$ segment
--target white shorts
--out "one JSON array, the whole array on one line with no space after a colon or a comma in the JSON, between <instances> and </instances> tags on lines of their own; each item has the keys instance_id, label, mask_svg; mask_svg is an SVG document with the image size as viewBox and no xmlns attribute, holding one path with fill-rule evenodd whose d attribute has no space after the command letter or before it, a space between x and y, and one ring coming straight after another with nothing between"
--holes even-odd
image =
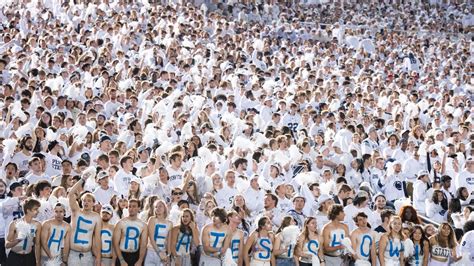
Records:
<instances>
[{"instance_id":1,"label":"white shorts","mask_svg":"<svg viewBox=\"0 0 474 266\"><path fill-rule=\"evenodd\" d=\"M330 265L342 265L343 259L341 257L337 257L329 256L325 255L324 258L325 256L325 262L326 260L325 264L329 266Z\"/></svg>"},{"instance_id":2,"label":"white shorts","mask_svg":"<svg viewBox=\"0 0 474 266\"><path fill-rule=\"evenodd\" d=\"M213 257L211 257L203 253L201 253L200 261L199 264L200 266L215 265L221 265L222 263L221 259Z\"/></svg>"},{"instance_id":3,"label":"white shorts","mask_svg":"<svg viewBox=\"0 0 474 266\"><path fill-rule=\"evenodd\" d=\"M271 266L271 265L270 261L266 261L256 260L252 258L250 262L250 266Z\"/></svg>"},{"instance_id":4,"label":"white shorts","mask_svg":"<svg viewBox=\"0 0 474 266\"><path fill-rule=\"evenodd\" d=\"M114 266L115 264L115 262L111 259L113 258L101 258L101 261L102 265L107 266Z\"/></svg>"},{"instance_id":5,"label":"white shorts","mask_svg":"<svg viewBox=\"0 0 474 266\"><path fill-rule=\"evenodd\" d=\"M87 252L79 252L74 250L70 250L68 260L68 265L78 266L81 265L94 265L94 256L93 256L91 251Z\"/></svg>"},{"instance_id":6,"label":"white shorts","mask_svg":"<svg viewBox=\"0 0 474 266\"><path fill-rule=\"evenodd\" d=\"M163 264L159 256L155 250L148 247L144 262L144 266L159 266L163 265Z\"/></svg>"}]
</instances>

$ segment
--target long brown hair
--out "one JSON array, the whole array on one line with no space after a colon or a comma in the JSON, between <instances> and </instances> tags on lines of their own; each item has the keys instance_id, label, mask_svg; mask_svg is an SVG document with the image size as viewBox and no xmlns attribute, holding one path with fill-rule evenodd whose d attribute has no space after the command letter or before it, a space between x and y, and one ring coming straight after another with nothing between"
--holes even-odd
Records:
<instances>
[{"instance_id":1,"label":"long brown hair","mask_svg":"<svg viewBox=\"0 0 474 266\"><path fill-rule=\"evenodd\" d=\"M439 225L438 231L435 236L438 244L443 247L454 248L457 246L457 242L456 240L454 231L450 224L446 222L444 222ZM442 232L441 232L444 226L448 226L450 230L450 233L447 238L447 242L446 240L442 240L440 236L441 236Z\"/></svg>"},{"instance_id":2,"label":"long brown hair","mask_svg":"<svg viewBox=\"0 0 474 266\"><path fill-rule=\"evenodd\" d=\"M313 220L316 220L316 218L312 217L308 217L305 222L304 225L302 235L304 236L304 240L309 240L309 233L310 233L308 228L308 224ZM315 233L317 234L317 229Z\"/></svg>"},{"instance_id":3,"label":"long brown hair","mask_svg":"<svg viewBox=\"0 0 474 266\"><path fill-rule=\"evenodd\" d=\"M189 224L185 225L182 222L182 217L187 211L191 217L191 222L193 222L195 221L195 217L193 212L191 209L187 208L182 210L182 214L180 219L179 228L180 232L184 233L185 234L191 235L192 234L192 230Z\"/></svg>"}]
</instances>

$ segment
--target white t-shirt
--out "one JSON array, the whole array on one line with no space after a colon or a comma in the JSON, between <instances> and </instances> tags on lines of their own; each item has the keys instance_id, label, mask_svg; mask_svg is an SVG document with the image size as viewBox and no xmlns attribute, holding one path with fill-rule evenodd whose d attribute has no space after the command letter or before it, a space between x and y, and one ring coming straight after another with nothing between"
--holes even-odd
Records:
<instances>
[{"instance_id":1,"label":"white t-shirt","mask_svg":"<svg viewBox=\"0 0 474 266\"><path fill-rule=\"evenodd\" d=\"M457 189L461 187L465 187L467 188L469 193L473 192L474 190L474 173L470 173L470 172L466 170L461 172L456 176L454 182L456 190Z\"/></svg>"},{"instance_id":2,"label":"white t-shirt","mask_svg":"<svg viewBox=\"0 0 474 266\"><path fill-rule=\"evenodd\" d=\"M465 253L469 254L469 260L471 261L471 265L474 265L474 231L470 231L466 233L465 233L460 243L461 243L460 247L461 249L461 253Z\"/></svg>"},{"instance_id":3,"label":"white t-shirt","mask_svg":"<svg viewBox=\"0 0 474 266\"><path fill-rule=\"evenodd\" d=\"M94 191L93 194L98 202L102 205L106 204L110 204L110 201L113 196L118 193L111 187L110 187L106 190L102 189L99 185Z\"/></svg>"},{"instance_id":4,"label":"white t-shirt","mask_svg":"<svg viewBox=\"0 0 474 266\"><path fill-rule=\"evenodd\" d=\"M118 195L122 195L126 197L128 197L128 193L130 180L134 177L135 177L131 172L129 173L125 173L124 169L120 169L116 174L114 178L114 187Z\"/></svg>"},{"instance_id":5,"label":"white t-shirt","mask_svg":"<svg viewBox=\"0 0 474 266\"><path fill-rule=\"evenodd\" d=\"M230 209L233 203L234 196L238 194L238 190L235 188L231 188L225 185L222 189L218 191L215 195L216 200L219 207L224 207L222 208Z\"/></svg>"},{"instance_id":6,"label":"white t-shirt","mask_svg":"<svg viewBox=\"0 0 474 266\"><path fill-rule=\"evenodd\" d=\"M181 169L177 170L174 169L170 167L167 167L167 169L169 177L169 184L172 189L181 185L183 181L183 172Z\"/></svg>"},{"instance_id":7,"label":"white t-shirt","mask_svg":"<svg viewBox=\"0 0 474 266\"><path fill-rule=\"evenodd\" d=\"M62 174L62 159L55 155L47 154L46 155L46 169L45 174L48 176L58 176Z\"/></svg>"}]
</instances>

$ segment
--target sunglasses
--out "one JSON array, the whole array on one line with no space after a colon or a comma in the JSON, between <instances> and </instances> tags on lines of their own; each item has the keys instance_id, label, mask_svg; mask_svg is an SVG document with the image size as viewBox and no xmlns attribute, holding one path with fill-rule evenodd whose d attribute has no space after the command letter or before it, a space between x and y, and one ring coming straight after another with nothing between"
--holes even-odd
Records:
<instances>
[{"instance_id":1,"label":"sunglasses","mask_svg":"<svg viewBox=\"0 0 474 266\"><path fill-rule=\"evenodd\" d=\"M174 192L171 194L175 196L179 195L183 195L185 193L181 192Z\"/></svg>"}]
</instances>

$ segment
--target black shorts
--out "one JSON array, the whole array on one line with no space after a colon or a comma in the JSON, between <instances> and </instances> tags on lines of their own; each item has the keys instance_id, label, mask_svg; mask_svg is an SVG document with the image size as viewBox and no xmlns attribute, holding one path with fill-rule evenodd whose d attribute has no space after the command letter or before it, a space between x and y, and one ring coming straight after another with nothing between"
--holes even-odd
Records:
<instances>
[{"instance_id":1,"label":"black shorts","mask_svg":"<svg viewBox=\"0 0 474 266\"><path fill-rule=\"evenodd\" d=\"M122 252L123 259L124 259L127 264L133 266L139 259L139 251L135 251L137 252L130 253L126 252ZM120 261L118 257L116 260L116 266L121 266Z\"/></svg>"},{"instance_id":2,"label":"black shorts","mask_svg":"<svg viewBox=\"0 0 474 266\"><path fill-rule=\"evenodd\" d=\"M17 265L26 266L36 266L36 260L34 251L33 251L28 254L18 254L14 252L10 251L10 252L6 261L5 265L8 266L19 266Z\"/></svg>"}]
</instances>

